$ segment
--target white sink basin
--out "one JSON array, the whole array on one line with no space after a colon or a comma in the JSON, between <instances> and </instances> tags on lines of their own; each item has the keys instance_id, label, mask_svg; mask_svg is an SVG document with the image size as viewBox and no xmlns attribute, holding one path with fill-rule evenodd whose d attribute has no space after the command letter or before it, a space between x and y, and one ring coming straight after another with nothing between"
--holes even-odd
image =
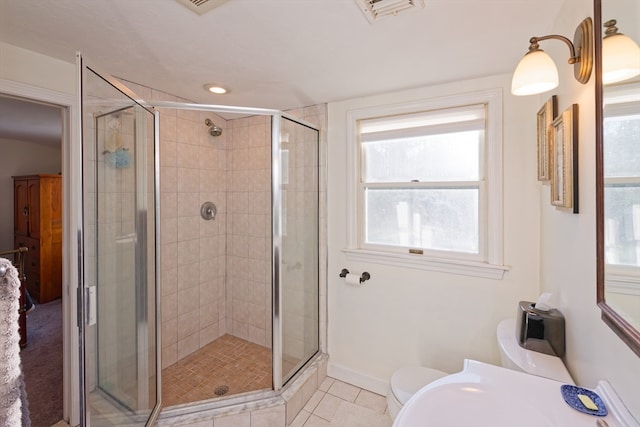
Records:
<instances>
[{"instance_id":1,"label":"white sink basin","mask_svg":"<svg viewBox=\"0 0 640 427\"><path fill-rule=\"evenodd\" d=\"M472 360L466 360L462 372L444 377L427 385L416 393L404 406L394 422L393 427L459 427L463 426L484 427L535 427L596 426L597 419L603 419L610 427L639 426L621 404L608 384L601 382L596 391L605 403L609 412L606 417L598 417L580 412L570 407L563 399L560 388L563 383Z\"/></svg>"}]
</instances>

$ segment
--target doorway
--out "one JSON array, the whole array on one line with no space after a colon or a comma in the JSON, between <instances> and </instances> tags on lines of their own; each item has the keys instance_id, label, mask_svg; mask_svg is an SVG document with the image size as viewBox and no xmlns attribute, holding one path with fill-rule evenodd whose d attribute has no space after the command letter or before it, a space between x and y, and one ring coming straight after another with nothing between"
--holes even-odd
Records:
<instances>
[{"instance_id":1,"label":"doorway","mask_svg":"<svg viewBox=\"0 0 640 427\"><path fill-rule=\"evenodd\" d=\"M65 394L62 283L62 194L63 148L65 136L65 107L36 99L0 93L0 162L0 198L6 201L0 211L0 251L15 249L19 246L28 248L25 258L24 281L35 305L26 315L26 326L21 328L21 360L30 409L30 416L33 426L50 426L65 418L64 399ZM13 196L27 194L20 191L29 186L28 196L33 199ZM23 227L14 228L14 218L19 219Z\"/></svg>"}]
</instances>

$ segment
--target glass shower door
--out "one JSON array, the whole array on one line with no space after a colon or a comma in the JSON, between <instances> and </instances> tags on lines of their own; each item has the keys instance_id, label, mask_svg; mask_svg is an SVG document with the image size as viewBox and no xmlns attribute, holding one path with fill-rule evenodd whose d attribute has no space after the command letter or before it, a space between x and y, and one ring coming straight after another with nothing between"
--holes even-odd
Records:
<instances>
[{"instance_id":1,"label":"glass shower door","mask_svg":"<svg viewBox=\"0 0 640 427\"><path fill-rule=\"evenodd\" d=\"M133 95L116 82L101 76L88 67L82 67L83 77L82 121L83 134L83 286L81 295L83 318L81 325L81 358L84 395L84 425L97 426L148 426L159 408L156 302L156 244L155 115L151 110L135 101Z\"/></svg>"},{"instance_id":2,"label":"glass shower door","mask_svg":"<svg viewBox=\"0 0 640 427\"><path fill-rule=\"evenodd\" d=\"M282 384L286 383L319 349L319 195L318 178L319 162L318 158L319 134L318 130L282 116L280 120L279 154L280 174L280 251L281 261L279 270L281 306Z\"/></svg>"}]
</instances>

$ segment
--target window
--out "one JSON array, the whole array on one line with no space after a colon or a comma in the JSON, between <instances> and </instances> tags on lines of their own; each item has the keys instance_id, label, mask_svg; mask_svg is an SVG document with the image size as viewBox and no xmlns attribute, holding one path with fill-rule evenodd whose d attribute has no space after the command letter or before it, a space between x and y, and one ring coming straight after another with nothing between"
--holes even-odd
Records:
<instances>
[{"instance_id":1,"label":"window","mask_svg":"<svg viewBox=\"0 0 640 427\"><path fill-rule=\"evenodd\" d=\"M604 161L605 251L607 283L607 293L618 288L614 285L618 284L622 293L631 292L638 294L640 263L640 151L637 146L640 139L640 87L636 84L623 85L607 87L605 93L604 124Z\"/></svg>"},{"instance_id":2,"label":"window","mask_svg":"<svg viewBox=\"0 0 640 427\"><path fill-rule=\"evenodd\" d=\"M390 107L379 107L351 112L349 122L352 129L352 155L355 166L352 178L352 194L357 202L352 212L350 251L351 256L379 256L378 261L458 273L500 278L505 270L502 266L501 139L501 91L488 91L480 93Z\"/></svg>"}]
</instances>

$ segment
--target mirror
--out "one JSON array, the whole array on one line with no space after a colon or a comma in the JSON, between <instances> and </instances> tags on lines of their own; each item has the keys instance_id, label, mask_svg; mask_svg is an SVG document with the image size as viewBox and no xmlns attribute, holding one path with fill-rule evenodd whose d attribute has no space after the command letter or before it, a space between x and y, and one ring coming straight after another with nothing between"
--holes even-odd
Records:
<instances>
[{"instance_id":1,"label":"mirror","mask_svg":"<svg viewBox=\"0 0 640 427\"><path fill-rule=\"evenodd\" d=\"M636 42L640 42L640 3L636 0L594 0L595 67L596 75L596 174L597 258L597 301L602 313L602 318L613 330L639 357L640 354L640 76L613 83L603 84L603 48L604 24L615 18L618 30ZM605 48L605 59L608 52Z\"/></svg>"}]
</instances>

